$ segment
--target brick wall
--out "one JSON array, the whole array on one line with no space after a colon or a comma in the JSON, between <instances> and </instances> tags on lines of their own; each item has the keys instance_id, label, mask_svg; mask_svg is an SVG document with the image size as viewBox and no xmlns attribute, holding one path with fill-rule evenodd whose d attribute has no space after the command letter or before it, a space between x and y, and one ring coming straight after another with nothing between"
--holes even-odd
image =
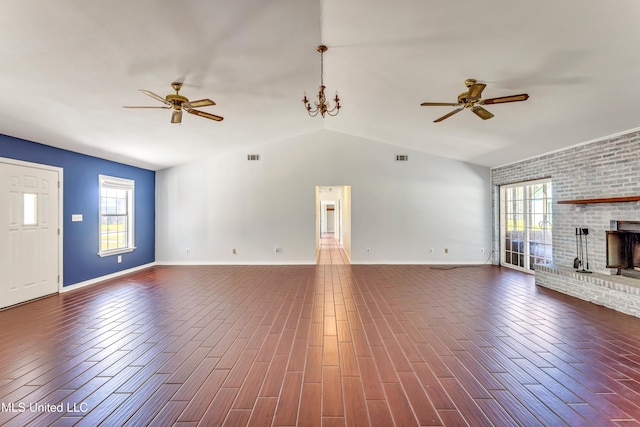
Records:
<instances>
[{"instance_id":1,"label":"brick wall","mask_svg":"<svg viewBox=\"0 0 640 427\"><path fill-rule=\"evenodd\" d=\"M536 268L536 284L585 300L640 318L640 280L623 276L579 273L572 268L566 268L539 264Z\"/></svg>"},{"instance_id":2,"label":"brick wall","mask_svg":"<svg viewBox=\"0 0 640 427\"><path fill-rule=\"evenodd\" d=\"M589 252L589 269L607 274L605 255L606 245L605 230L610 230L612 221L619 220L640 221L640 203L634 202L579 205L555 204L559 200L584 199L640 195L640 131L635 131L625 134L582 145L520 162L492 169L491 176L493 199L493 223L494 249L499 255L499 186L519 182L544 178L552 178L554 203L552 216L553 230L553 251L554 265L571 267L576 254L575 227L589 228L588 244Z\"/></svg>"}]
</instances>

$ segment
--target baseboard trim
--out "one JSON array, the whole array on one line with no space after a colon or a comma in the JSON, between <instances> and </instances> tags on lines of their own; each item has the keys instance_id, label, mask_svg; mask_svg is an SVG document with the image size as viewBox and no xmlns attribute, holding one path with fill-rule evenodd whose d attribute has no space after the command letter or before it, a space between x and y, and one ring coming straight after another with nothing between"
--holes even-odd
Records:
<instances>
[{"instance_id":1,"label":"baseboard trim","mask_svg":"<svg viewBox=\"0 0 640 427\"><path fill-rule=\"evenodd\" d=\"M262 265L267 266L271 265L276 266L299 265L317 265L317 261L293 261L279 262L257 261L241 261L237 262L223 261L157 261L155 265L162 266L202 266L206 265L219 266L260 266ZM470 261L466 260L450 261L418 261L414 260L408 261L407 260L401 261L377 260L375 261L356 261L349 264L338 264L341 265L474 265L478 266L483 265L493 265L493 264L480 261ZM332 265L330 264L322 264L325 265Z\"/></svg>"},{"instance_id":2,"label":"baseboard trim","mask_svg":"<svg viewBox=\"0 0 640 427\"><path fill-rule=\"evenodd\" d=\"M436 260L432 261L422 260L379 260L371 261L357 260L351 262L351 265L477 265L477 266L486 264L487 265L493 265L493 264L480 261L459 260L455 261L450 261Z\"/></svg>"},{"instance_id":3,"label":"baseboard trim","mask_svg":"<svg viewBox=\"0 0 640 427\"><path fill-rule=\"evenodd\" d=\"M202 265L225 266L236 266L251 265L258 266L265 265L263 266L274 265L315 265L316 261L290 261L282 262L260 261L239 261L235 262L225 261L157 261L155 265L170 266L188 266L192 265L195 266Z\"/></svg>"},{"instance_id":4,"label":"baseboard trim","mask_svg":"<svg viewBox=\"0 0 640 427\"><path fill-rule=\"evenodd\" d=\"M60 293L63 293L74 290L101 282L141 270L157 265L157 263L155 262L150 263L135 267L99 277L85 281L65 286L60 290Z\"/></svg>"}]
</instances>

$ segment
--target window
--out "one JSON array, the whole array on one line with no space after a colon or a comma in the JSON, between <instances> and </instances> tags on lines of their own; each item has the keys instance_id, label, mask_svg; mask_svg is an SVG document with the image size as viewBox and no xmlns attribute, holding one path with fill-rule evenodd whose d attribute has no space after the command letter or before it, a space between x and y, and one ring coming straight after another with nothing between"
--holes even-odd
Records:
<instances>
[{"instance_id":1,"label":"window","mask_svg":"<svg viewBox=\"0 0 640 427\"><path fill-rule=\"evenodd\" d=\"M26 226L38 225L38 194L30 193L23 193L23 225Z\"/></svg>"},{"instance_id":2,"label":"window","mask_svg":"<svg viewBox=\"0 0 640 427\"><path fill-rule=\"evenodd\" d=\"M500 188L501 210L501 265L529 271L533 270L536 263L552 263L552 184L550 180L543 180L504 186Z\"/></svg>"},{"instance_id":3,"label":"window","mask_svg":"<svg viewBox=\"0 0 640 427\"><path fill-rule=\"evenodd\" d=\"M134 241L134 193L135 181L114 177L99 175L100 191L99 214L99 256L107 256L135 250Z\"/></svg>"}]
</instances>

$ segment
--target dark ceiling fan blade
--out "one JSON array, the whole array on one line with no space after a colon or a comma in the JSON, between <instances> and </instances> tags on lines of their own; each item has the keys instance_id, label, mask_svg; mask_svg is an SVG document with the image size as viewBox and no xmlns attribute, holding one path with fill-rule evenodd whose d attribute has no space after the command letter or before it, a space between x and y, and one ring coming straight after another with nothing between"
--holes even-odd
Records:
<instances>
[{"instance_id":1,"label":"dark ceiling fan blade","mask_svg":"<svg viewBox=\"0 0 640 427\"><path fill-rule=\"evenodd\" d=\"M185 109L188 113L196 115L202 117L217 121L222 121L223 117L215 115L205 112L202 111L189 108L185 108Z\"/></svg>"},{"instance_id":2,"label":"dark ceiling fan blade","mask_svg":"<svg viewBox=\"0 0 640 427\"><path fill-rule=\"evenodd\" d=\"M489 105L493 104L513 102L524 101L529 98L529 94L519 94L517 95L513 95L501 97L487 99L479 101L481 105Z\"/></svg>"},{"instance_id":3,"label":"dark ceiling fan blade","mask_svg":"<svg viewBox=\"0 0 640 427\"><path fill-rule=\"evenodd\" d=\"M476 83L475 83L469 87L468 97L467 101L474 101L480 98L482 92L486 86L486 84Z\"/></svg>"},{"instance_id":4,"label":"dark ceiling fan blade","mask_svg":"<svg viewBox=\"0 0 640 427\"><path fill-rule=\"evenodd\" d=\"M491 118L495 116L487 110L482 107L478 106L475 106L470 110L478 116L484 120L490 119Z\"/></svg>"},{"instance_id":5,"label":"dark ceiling fan blade","mask_svg":"<svg viewBox=\"0 0 640 427\"><path fill-rule=\"evenodd\" d=\"M458 106L461 104L457 103L448 103L430 102L424 102L419 105L424 106Z\"/></svg>"},{"instance_id":6,"label":"dark ceiling fan blade","mask_svg":"<svg viewBox=\"0 0 640 427\"><path fill-rule=\"evenodd\" d=\"M192 108L210 106L216 105L215 102L209 99L200 99L202 100L190 101L183 104L185 107Z\"/></svg>"},{"instance_id":7,"label":"dark ceiling fan blade","mask_svg":"<svg viewBox=\"0 0 640 427\"><path fill-rule=\"evenodd\" d=\"M463 110L464 109L463 107L452 111L441 117L435 120L434 119L434 123L440 122L457 113Z\"/></svg>"},{"instance_id":8,"label":"dark ceiling fan blade","mask_svg":"<svg viewBox=\"0 0 640 427\"><path fill-rule=\"evenodd\" d=\"M139 91L161 102L170 106L173 105L169 102L164 98L150 91L145 90L141 90Z\"/></svg>"},{"instance_id":9,"label":"dark ceiling fan blade","mask_svg":"<svg viewBox=\"0 0 640 427\"><path fill-rule=\"evenodd\" d=\"M172 124L179 123L181 123L182 119L182 110L174 110L172 114L171 121Z\"/></svg>"},{"instance_id":10,"label":"dark ceiling fan blade","mask_svg":"<svg viewBox=\"0 0 640 427\"><path fill-rule=\"evenodd\" d=\"M158 109L167 109L172 108L169 106L123 106L123 108L133 108Z\"/></svg>"}]
</instances>

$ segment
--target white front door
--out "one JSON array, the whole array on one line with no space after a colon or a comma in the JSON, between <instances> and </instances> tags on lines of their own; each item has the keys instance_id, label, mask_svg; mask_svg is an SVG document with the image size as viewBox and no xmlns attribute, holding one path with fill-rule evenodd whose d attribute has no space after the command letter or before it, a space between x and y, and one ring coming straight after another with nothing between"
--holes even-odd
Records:
<instances>
[{"instance_id":1,"label":"white front door","mask_svg":"<svg viewBox=\"0 0 640 427\"><path fill-rule=\"evenodd\" d=\"M0 308L6 307L54 293L58 292L59 270L59 171L50 169L0 162Z\"/></svg>"}]
</instances>

